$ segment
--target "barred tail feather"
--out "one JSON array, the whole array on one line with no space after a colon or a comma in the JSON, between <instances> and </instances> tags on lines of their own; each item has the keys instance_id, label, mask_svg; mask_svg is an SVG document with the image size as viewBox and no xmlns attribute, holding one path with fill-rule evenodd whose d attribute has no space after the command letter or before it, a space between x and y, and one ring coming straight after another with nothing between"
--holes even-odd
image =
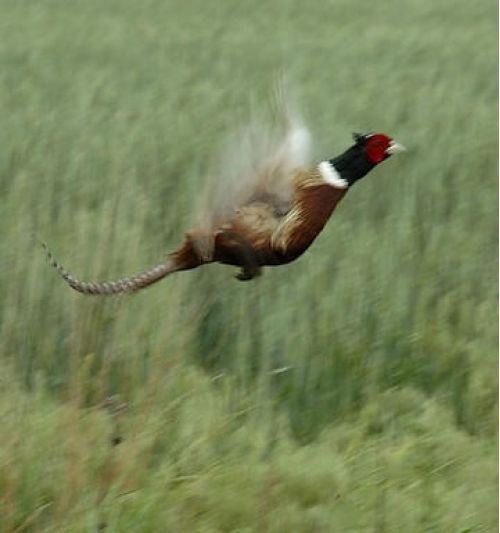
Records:
<instances>
[{"instance_id":1,"label":"barred tail feather","mask_svg":"<svg viewBox=\"0 0 500 533\"><path fill-rule=\"evenodd\" d=\"M128 277L112 281L98 282L88 282L79 280L66 270L53 255L45 243L42 243L48 262L66 282L73 289L81 293L89 295L111 295L134 292L158 281L169 274L177 270L176 262L173 258L169 258L164 262L157 265L147 270L140 272Z\"/></svg>"}]
</instances>

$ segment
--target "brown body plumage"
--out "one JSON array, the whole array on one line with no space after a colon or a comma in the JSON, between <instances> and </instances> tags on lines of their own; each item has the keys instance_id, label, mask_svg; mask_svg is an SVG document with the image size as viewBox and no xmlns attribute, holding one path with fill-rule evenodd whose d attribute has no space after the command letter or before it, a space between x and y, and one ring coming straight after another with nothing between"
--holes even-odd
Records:
<instances>
[{"instance_id":1,"label":"brown body plumage","mask_svg":"<svg viewBox=\"0 0 500 533\"><path fill-rule=\"evenodd\" d=\"M194 268L204 263L217 262L241 267L242 271L237 277L241 280L248 280L259 274L261 266L274 266L287 263L299 257L309 246L323 228L337 204L346 192L346 188L339 188L325 183L317 167L309 170L298 170L293 177L293 194L288 206L284 206L270 196L255 199L251 202L236 209L232 218L224 221L208 236L203 229L189 231L182 246L171 256L178 270ZM207 253L206 240L212 243Z\"/></svg>"},{"instance_id":2,"label":"brown body plumage","mask_svg":"<svg viewBox=\"0 0 500 533\"><path fill-rule=\"evenodd\" d=\"M47 255L52 265L70 286L81 293L105 295L136 291L153 283L174 272L193 269L205 264L217 262L242 268L236 277L243 282L260 275L262 266L275 266L289 263L304 253L321 231L350 186L369 172L372 168L402 147L383 134L355 135L355 144L338 157L315 166L306 166L309 134L299 122L287 114L285 134L279 143L257 131L262 143L266 145L268 152L256 150L262 160L257 164L247 164L245 169L229 174L235 186L229 195L227 183L221 178L223 201L210 207L203 218L204 222L187 232L183 243L161 263L150 269L120 280L105 282L86 282L78 280L60 265L45 246ZM231 170L234 165L225 165Z\"/></svg>"},{"instance_id":3,"label":"brown body plumage","mask_svg":"<svg viewBox=\"0 0 500 533\"><path fill-rule=\"evenodd\" d=\"M167 257L166 261L148 270L120 280L105 282L86 282L78 280L65 270L54 258L45 245L46 252L52 265L73 289L86 294L113 294L135 291L153 283L174 272L192 269L208 263L216 262L241 267L241 271L236 277L243 282L259 275L263 266L275 266L287 263L299 257L311 244L323 228L337 204L345 194L346 189L331 186L323 180L317 168L308 170L297 170L293 177L293 193L290 203L285 206L282 201L269 195L255 199L235 209L233 216L221 221L217 227L209 231L205 228L196 228L188 232L181 246Z\"/></svg>"}]
</instances>

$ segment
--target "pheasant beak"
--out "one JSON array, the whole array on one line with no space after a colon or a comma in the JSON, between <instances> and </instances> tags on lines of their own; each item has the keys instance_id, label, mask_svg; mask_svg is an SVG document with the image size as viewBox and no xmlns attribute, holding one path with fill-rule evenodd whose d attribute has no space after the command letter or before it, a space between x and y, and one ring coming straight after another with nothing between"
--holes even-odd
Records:
<instances>
[{"instance_id":1,"label":"pheasant beak","mask_svg":"<svg viewBox=\"0 0 500 533\"><path fill-rule=\"evenodd\" d=\"M406 151L406 149L403 145L392 140L391 140L389 145L387 149L386 150L386 154L389 155L393 155L393 154Z\"/></svg>"}]
</instances>

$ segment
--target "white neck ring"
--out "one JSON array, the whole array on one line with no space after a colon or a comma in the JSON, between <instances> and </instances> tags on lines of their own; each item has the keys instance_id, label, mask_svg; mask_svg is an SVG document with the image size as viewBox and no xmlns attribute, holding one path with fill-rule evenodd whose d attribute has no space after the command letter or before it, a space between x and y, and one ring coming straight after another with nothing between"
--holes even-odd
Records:
<instances>
[{"instance_id":1,"label":"white neck ring","mask_svg":"<svg viewBox=\"0 0 500 533\"><path fill-rule=\"evenodd\" d=\"M348 181L342 177L332 164L328 161L322 161L318 166L319 173L324 181L328 184L336 188L343 189L347 189L349 185Z\"/></svg>"}]
</instances>

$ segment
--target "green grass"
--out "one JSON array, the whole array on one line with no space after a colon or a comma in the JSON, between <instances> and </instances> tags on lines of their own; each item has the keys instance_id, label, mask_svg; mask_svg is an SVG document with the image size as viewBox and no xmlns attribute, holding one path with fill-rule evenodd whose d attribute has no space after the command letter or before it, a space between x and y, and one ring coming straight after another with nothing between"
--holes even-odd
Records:
<instances>
[{"instance_id":1,"label":"green grass","mask_svg":"<svg viewBox=\"0 0 500 533\"><path fill-rule=\"evenodd\" d=\"M159 531L489 532L497 530L497 449L498 200L496 4L459 1L315 2L88 1L84 2L2 0L0 92L0 209L2 224L0 284L0 525L4 531ZM81 278L115 278L153 264L176 246L195 217L194 205L221 141L244 122L267 95L282 70L288 75L314 132L315 160L335 155L350 143L350 131L386 131L411 149L385 163L350 192L309 252L290 266L266 270L263 277L247 285L234 281L232 267L216 265L174 276L137 295L106 300L86 298L69 290L46 265L35 239L45 239L68 268Z\"/></svg>"}]
</instances>

